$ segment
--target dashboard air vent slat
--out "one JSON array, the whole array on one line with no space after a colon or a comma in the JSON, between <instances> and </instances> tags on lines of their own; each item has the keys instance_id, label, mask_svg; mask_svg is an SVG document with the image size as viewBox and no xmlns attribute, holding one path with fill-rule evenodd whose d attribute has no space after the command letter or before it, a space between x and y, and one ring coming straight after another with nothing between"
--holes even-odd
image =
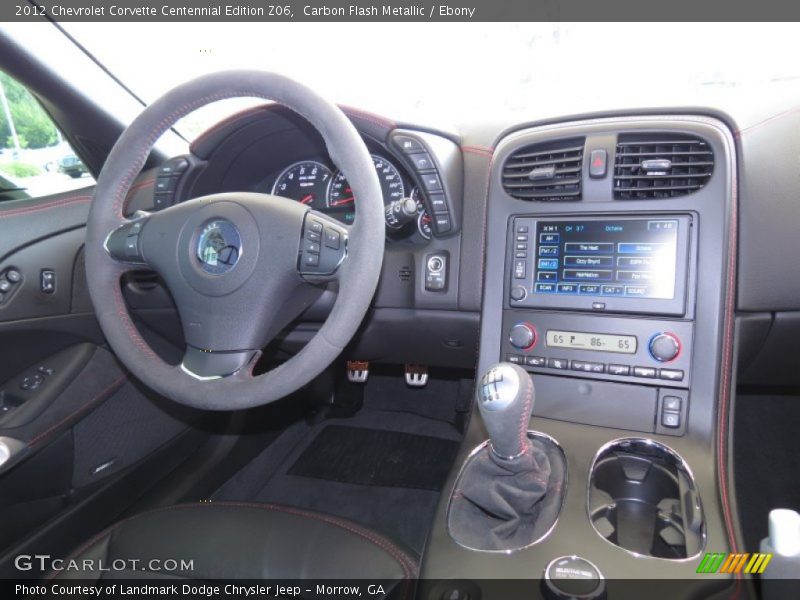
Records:
<instances>
[{"instance_id":1,"label":"dashboard air vent slat","mask_svg":"<svg viewBox=\"0 0 800 600\"><path fill-rule=\"evenodd\" d=\"M650 199L669 198L689 194L704 187L712 175L714 164L713 151L706 141L694 135L680 133L648 134L621 134L617 141L614 174L614 198L619 199Z\"/></svg>"},{"instance_id":2,"label":"dashboard air vent slat","mask_svg":"<svg viewBox=\"0 0 800 600\"><path fill-rule=\"evenodd\" d=\"M503 165L502 176L503 187L510 196L520 199L541 201L580 200L582 179L584 138L571 138L526 146L511 154Z\"/></svg>"}]
</instances>

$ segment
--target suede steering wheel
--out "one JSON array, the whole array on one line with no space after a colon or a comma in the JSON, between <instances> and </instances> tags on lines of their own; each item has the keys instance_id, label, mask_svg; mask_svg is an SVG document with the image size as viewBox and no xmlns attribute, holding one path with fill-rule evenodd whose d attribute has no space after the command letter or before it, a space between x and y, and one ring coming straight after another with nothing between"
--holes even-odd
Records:
<instances>
[{"instance_id":1,"label":"suede steering wheel","mask_svg":"<svg viewBox=\"0 0 800 600\"><path fill-rule=\"evenodd\" d=\"M204 76L177 87L147 107L122 134L109 155L99 177L89 213L85 249L88 286L99 323L112 349L133 374L160 394L185 405L210 410L237 410L265 404L283 397L305 385L331 364L355 334L369 307L380 276L385 238L382 193L370 154L358 132L341 110L303 85L277 74L254 71L231 71ZM156 212L126 218L126 197L156 140L179 119L203 105L233 97L258 97L275 101L300 114L319 131L335 164L343 171L358 199L357 221L349 227L292 200L271 195L230 192L196 198ZM157 356L137 331L122 297L120 278L126 271L152 269L163 278L177 305L187 346L180 366L170 365ZM318 297L328 282L338 282L338 295L331 313L318 332L296 356L265 374L254 376L251 369L261 349Z\"/></svg>"}]
</instances>

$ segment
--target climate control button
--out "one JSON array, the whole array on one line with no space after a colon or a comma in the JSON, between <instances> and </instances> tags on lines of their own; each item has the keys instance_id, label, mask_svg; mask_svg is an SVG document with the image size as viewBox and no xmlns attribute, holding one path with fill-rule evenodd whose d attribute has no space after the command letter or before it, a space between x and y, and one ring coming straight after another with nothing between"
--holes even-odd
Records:
<instances>
[{"instance_id":1,"label":"climate control button","mask_svg":"<svg viewBox=\"0 0 800 600\"><path fill-rule=\"evenodd\" d=\"M527 350L533 347L536 343L537 338L535 328L529 323L521 322L514 325L510 330L509 339L510 344L516 348L523 350Z\"/></svg>"},{"instance_id":2,"label":"climate control button","mask_svg":"<svg viewBox=\"0 0 800 600\"><path fill-rule=\"evenodd\" d=\"M649 343L649 351L651 355L656 361L663 362L668 362L675 359L679 354L681 350L681 344L679 339L674 334L667 332L661 332L652 336Z\"/></svg>"}]
</instances>

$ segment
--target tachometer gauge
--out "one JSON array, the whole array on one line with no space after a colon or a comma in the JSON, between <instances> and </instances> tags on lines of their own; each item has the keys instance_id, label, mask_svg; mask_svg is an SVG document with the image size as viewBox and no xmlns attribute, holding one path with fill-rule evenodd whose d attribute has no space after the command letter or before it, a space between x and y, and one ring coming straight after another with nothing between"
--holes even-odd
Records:
<instances>
[{"instance_id":1,"label":"tachometer gauge","mask_svg":"<svg viewBox=\"0 0 800 600\"><path fill-rule=\"evenodd\" d=\"M420 236L427 240L431 239L432 224L432 219L428 212L421 192L419 188L415 186L411 191L410 198L414 200L417 206L417 226Z\"/></svg>"},{"instance_id":2,"label":"tachometer gauge","mask_svg":"<svg viewBox=\"0 0 800 600\"><path fill-rule=\"evenodd\" d=\"M277 178L272 189L272 194L293 199L314 209L326 209L326 198L328 186L332 176L331 170L321 163L316 161L302 161L293 164L286 168Z\"/></svg>"},{"instance_id":3,"label":"tachometer gauge","mask_svg":"<svg viewBox=\"0 0 800 600\"><path fill-rule=\"evenodd\" d=\"M384 204L387 205L396 200L402 199L405 195L405 188L401 177L397 169L391 162L377 155L372 155L372 159L380 181ZM354 203L353 193L343 173L339 171L331 181L328 190L328 208L352 208Z\"/></svg>"}]
</instances>

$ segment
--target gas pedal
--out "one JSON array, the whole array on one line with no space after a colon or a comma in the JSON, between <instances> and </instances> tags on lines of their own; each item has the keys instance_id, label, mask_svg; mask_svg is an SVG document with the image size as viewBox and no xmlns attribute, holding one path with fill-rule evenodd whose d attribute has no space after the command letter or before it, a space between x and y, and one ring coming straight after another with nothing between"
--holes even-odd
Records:
<instances>
[{"instance_id":1,"label":"gas pedal","mask_svg":"<svg viewBox=\"0 0 800 600\"><path fill-rule=\"evenodd\" d=\"M411 387L426 387L428 380L428 370L427 366L413 363L405 363L405 380L407 385Z\"/></svg>"},{"instance_id":2,"label":"gas pedal","mask_svg":"<svg viewBox=\"0 0 800 600\"><path fill-rule=\"evenodd\" d=\"M347 377L349 382L354 383L366 383L369 375L369 361L347 361Z\"/></svg>"}]
</instances>

